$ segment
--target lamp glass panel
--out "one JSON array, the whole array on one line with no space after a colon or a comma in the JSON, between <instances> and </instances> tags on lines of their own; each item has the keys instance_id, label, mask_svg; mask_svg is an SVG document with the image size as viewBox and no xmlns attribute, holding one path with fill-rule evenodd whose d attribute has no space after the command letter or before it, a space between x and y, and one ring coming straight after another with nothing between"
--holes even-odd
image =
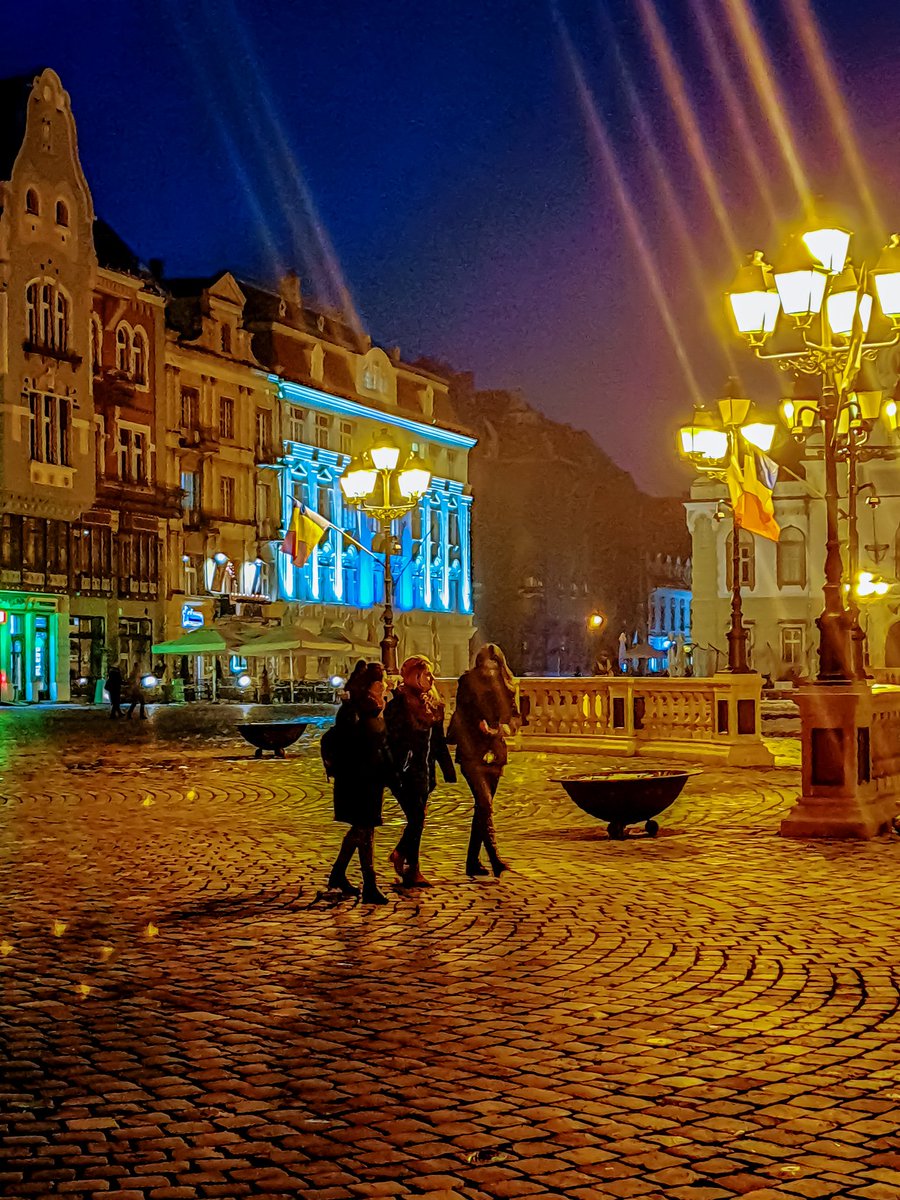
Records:
<instances>
[{"instance_id":1,"label":"lamp glass panel","mask_svg":"<svg viewBox=\"0 0 900 1200\"><path fill-rule=\"evenodd\" d=\"M386 441L373 447L369 453L376 469L380 471L390 471L396 468L400 455L400 451L398 447Z\"/></svg>"},{"instance_id":2,"label":"lamp glass panel","mask_svg":"<svg viewBox=\"0 0 900 1200\"><path fill-rule=\"evenodd\" d=\"M728 437L725 432L694 424L683 428L680 432L681 448L684 455L691 457L698 457L710 460L719 460L726 456L728 448Z\"/></svg>"},{"instance_id":3,"label":"lamp glass panel","mask_svg":"<svg viewBox=\"0 0 900 1200\"><path fill-rule=\"evenodd\" d=\"M398 482L401 494L406 498L420 497L428 490L431 480L431 472L426 468L419 466L406 467L399 473Z\"/></svg>"},{"instance_id":4,"label":"lamp glass panel","mask_svg":"<svg viewBox=\"0 0 900 1200\"><path fill-rule=\"evenodd\" d=\"M786 315L796 317L804 317L821 312L827 278L824 271L814 268L776 273L775 280L782 307Z\"/></svg>"},{"instance_id":5,"label":"lamp glass panel","mask_svg":"<svg viewBox=\"0 0 900 1200\"><path fill-rule=\"evenodd\" d=\"M789 399L783 399L779 405L780 414L785 424L790 428L794 428L794 423L796 408L793 400Z\"/></svg>"},{"instance_id":6,"label":"lamp glass panel","mask_svg":"<svg viewBox=\"0 0 900 1200\"><path fill-rule=\"evenodd\" d=\"M359 467L345 472L340 478L340 485L346 497L351 500L359 500L370 494L374 490L377 474L375 468Z\"/></svg>"},{"instance_id":7,"label":"lamp glass panel","mask_svg":"<svg viewBox=\"0 0 900 1200\"><path fill-rule=\"evenodd\" d=\"M774 424L763 422L755 422L742 426L741 431L744 438L748 443L764 452L768 452L774 439L776 428Z\"/></svg>"},{"instance_id":8,"label":"lamp glass panel","mask_svg":"<svg viewBox=\"0 0 900 1200\"><path fill-rule=\"evenodd\" d=\"M728 294L738 332L743 335L769 334L774 331L780 307L778 292L760 290L749 292L733 292Z\"/></svg>"},{"instance_id":9,"label":"lamp glass panel","mask_svg":"<svg viewBox=\"0 0 900 1200\"><path fill-rule=\"evenodd\" d=\"M801 239L814 259L830 273L837 274L843 270L849 249L850 235L847 231L834 228L824 228L807 232Z\"/></svg>"},{"instance_id":10,"label":"lamp glass panel","mask_svg":"<svg viewBox=\"0 0 900 1200\"><path fill-rule=\"evenodd\" d=\"M894 272L874 273L873 278L880 306L884 314L891 319L900 319L900 271Z\"/></svg>"}]
</instances>

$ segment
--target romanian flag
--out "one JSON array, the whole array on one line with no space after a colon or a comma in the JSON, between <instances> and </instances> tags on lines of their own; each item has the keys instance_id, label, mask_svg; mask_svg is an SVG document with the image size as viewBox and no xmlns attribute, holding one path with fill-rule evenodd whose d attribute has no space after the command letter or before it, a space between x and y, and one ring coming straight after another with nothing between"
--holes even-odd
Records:
<instances>
[{"instance_id":1,"label":"romanian flag","mask_svg":"<svg viewBox=\"0 0 900 1200\"><path fill-rule=\"evenodd\" d=\"M312 551L321 541L329 527L329 522L319 515L300 504L295 504L289 527L281 547L281 552L290 556L295 566L302 567L307 561Z\"/></svg>"},{"instance_id":2,"label":"romanian flag","mask_svg":"<svg viewBox=\"0 0 900 1200\"><path fill-rule=\"evenodd\" d=\"M726 480L737 523L742 528L757 535L777 542L780 536L780 528L774 516L773 490L777 479L778 465L764 453L758 450L753 450L744 454L742 465L734 455L726 474Z\"/></svg>"}]
</instances>

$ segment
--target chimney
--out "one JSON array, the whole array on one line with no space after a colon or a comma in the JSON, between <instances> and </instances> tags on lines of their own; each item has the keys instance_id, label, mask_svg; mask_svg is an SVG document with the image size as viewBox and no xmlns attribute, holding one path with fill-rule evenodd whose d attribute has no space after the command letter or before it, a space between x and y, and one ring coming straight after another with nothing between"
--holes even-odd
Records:
<instances>
[{"instance_id":1,"label":"chimney","mask_svg":"<svg viewBox=\"0 0 900 1200\"><path fill-rule=\"evenodd\" d=\"M164 259L157 257L153 257L149 259L148 265L151 274L157 282L162 281L164 274Z\"/></svg>"},{"instance_id":2,"label":"chimney","mask_svg":"<svg viewBox=\"0 0 900 1200\"><path fill-rule=\"evenodd\" d=\"M278 289L281 297L287 304L297 309L302 308L301 280L296 271L290 270L279 281Z\"/></svg>"}]
</instances>

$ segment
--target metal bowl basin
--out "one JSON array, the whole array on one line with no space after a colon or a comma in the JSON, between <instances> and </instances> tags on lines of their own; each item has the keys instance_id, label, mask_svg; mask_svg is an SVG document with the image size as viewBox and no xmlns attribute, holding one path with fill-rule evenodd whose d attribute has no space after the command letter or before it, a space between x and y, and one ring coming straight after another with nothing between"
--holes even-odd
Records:
<instances>
[{"instance_id":1,"label":"metal bowl basin","mask_svg":"<svg viewBox=\"0 0 900 1200\"><path fill-rule=\"evenodd\" d=\"M679 795L690 776L701 773L697 770L681 770L632 771L613 769L587 776L576 776L558 780L576 805L593 817L619 827L650 821L669 807Z\"/></svg>"},{"instance_id":2,"label":"metal bowl basin","mask_svg":"<svg viewBox=\"0 0 900 1200\"><path fill-rule=\"evenodd\" d=\"M295 743L308 727L309 721L285 721L283 722L259 722L240 724L237 728L246 741L257 748L257 756L261 757L263 751L268 750L281 757L285 748Z\"/></svg>"}]
</instances>

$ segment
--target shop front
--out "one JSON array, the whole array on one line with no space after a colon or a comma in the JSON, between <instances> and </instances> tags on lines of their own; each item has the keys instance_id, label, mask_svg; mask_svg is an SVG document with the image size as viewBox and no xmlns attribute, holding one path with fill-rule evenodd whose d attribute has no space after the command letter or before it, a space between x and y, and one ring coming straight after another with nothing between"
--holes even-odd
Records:
<instances>
[{"instance_id":1,"label":"shop front","mask_svg":"<svg viewBox=\"0 0 900 1200\"><path fill-rule=\"evenodd\" d=\"M68 672L68 611L67 598L6 591L0 591L0 700L4 703L27 703L52 702L69 699ZM65 663L66 670L60 675L60 663Z\"/></svg>"}]
</instances>

